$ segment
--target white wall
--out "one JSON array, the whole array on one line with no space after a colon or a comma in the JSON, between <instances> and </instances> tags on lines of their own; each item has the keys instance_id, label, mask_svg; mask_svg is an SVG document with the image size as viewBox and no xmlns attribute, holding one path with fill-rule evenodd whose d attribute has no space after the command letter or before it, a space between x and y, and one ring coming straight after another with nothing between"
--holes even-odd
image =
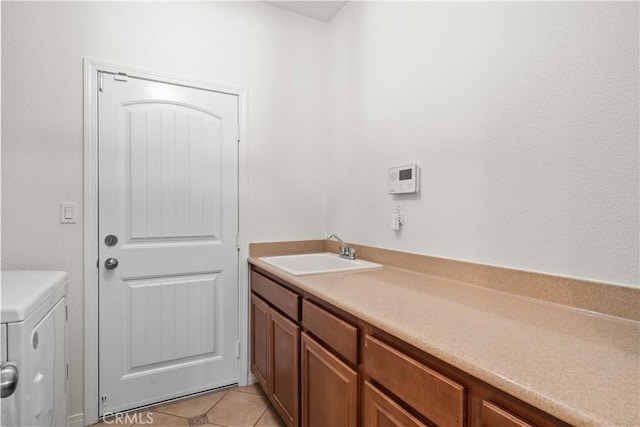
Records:
<instances>
[{"instance_id":1,"label":"white wall","mask_svg":"<svg viewBox=\"0 0 640 427\"><path fill-rule=\"evenodd\" d=\"M455 259L634 286L639 286L639 210L638 3L580 2L408 2L349 2L330 23L331 105L331 131L329 155L328 230L349 241ZM422 192L417 196L391 196L387 194L387 169L409 163L418 163L422 168ZM405 205L406 226L398 234L389 229L389 218L394 201Z\"/></svg>"},{"instance_id":2,"label":"white wall","mask_svg":"<svg viewBox=\"0 0 640 427\"><path fill-rule=\"evenodd\" d=\"M2 2L2 268L7 269L58 269L68 271L70 280L70 415L82 413L83 406L83 224L59 225L59 201L74 201L83 206L83 77L82 59L86 57L175 76L245 87L249 90L249 236L244 236L244 242L314 238L323 235L326 229L325 165L327 130L325 121L328 96L326 85L326 24L259 3L250 2L232 3L210 2L191 3L31 2Z\"/></svg>"}]
</instances>

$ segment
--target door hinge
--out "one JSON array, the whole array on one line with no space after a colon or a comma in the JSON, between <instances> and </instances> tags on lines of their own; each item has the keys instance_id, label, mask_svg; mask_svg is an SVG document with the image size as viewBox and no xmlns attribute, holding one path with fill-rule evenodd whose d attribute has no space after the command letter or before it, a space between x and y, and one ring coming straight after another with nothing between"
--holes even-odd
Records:
<instances>
[{"instance_id":1,"label":"door hinge","mask_svg":"<svg viewBox=\"0 0 640 427\"><path fill-rule=\"evenodd\" d=\"M66 364L66 379L69 380L69 366L70 365Z\"/></svg>"},{"instance_id":2,"label":"door hinge","mask_svg":"<svg viewBox=\"0 0 640 427\"><path fill-rule=\"evenodd\" d=\"M107 401L107 395L102 395L101 398L101 402L103 406L105 406Z\"/></svg>"},{"instance_id":3,"label":"door hinge","mask_svg":"<svg viewBox=\"0 0 640 427\"><path fill-rule=\"evenodd\" d=\"M241 342L239 341L237 341L236 356L239 360L240 356L241 352L240 353L241 347Z\"/></svg>"},{"instance_id":4,"label":"door hinge","mask_svg":"<svg viewBox=\"0 0 640 427\"><path fill-rule=\"evenodd\" d=\"M99 79L99 92L103 92L103 78L104 74L101 72L98 73Z\"/></svg>"},{"instance_id":5,"label":"door hinge","mask_svg":"<svg viewBox=\"0 0 640 427\"><path fill-rule=\"evenodd\" d=\"M125 73L119 72L113 76L113 78L115 81L128 82L128 77Z\"/></svg>"},{"instance_id":6,"label":"door hinge","mask_svg":"<svg viewBox=\"0 0 640 427\"><path fill-rule=\"evenodd\" d=\"M240 142L240 126L238 126L240 125L236 126L236 138L237 142Z\"/></svg>"},{"instance_id":7,"label":"door hinge","mask_svg":"<svg viewBox=\"0 0 640 427\"><path fill-rule=\"evenodd\" d=\"M239 234L237 234L236 237L236 246L238 250L241 248L241 238Z\"/></svg>"},{"instance_id":8,"label":"door hinge","mask_svg":"<svg viewBox=\"0 0 640 427\"><path fill-rule=\"evenodd\" d=\"M65 306L66 321L70 320L69 319L68 310L68 306Z\"/></svg>"}]
</instances>

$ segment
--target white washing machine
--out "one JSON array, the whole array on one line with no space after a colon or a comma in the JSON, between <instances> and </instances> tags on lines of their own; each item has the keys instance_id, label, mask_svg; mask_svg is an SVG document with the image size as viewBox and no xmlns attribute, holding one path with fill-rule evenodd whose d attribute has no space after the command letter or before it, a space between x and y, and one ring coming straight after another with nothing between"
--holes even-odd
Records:
<instances>
[{"instance_id":1,"label":"white washing machine","mask_svg":"<svg viewBox=\"0 0 640 427\"><path fill-rule=\"evenodd\" d=\"M67 417L67 393L68 373L66 343L67 308L66 303L67 273L56 271L2 271L0 286L2 337L2 425L31 426L65 426Z\"/></svg>"}]
</instances>

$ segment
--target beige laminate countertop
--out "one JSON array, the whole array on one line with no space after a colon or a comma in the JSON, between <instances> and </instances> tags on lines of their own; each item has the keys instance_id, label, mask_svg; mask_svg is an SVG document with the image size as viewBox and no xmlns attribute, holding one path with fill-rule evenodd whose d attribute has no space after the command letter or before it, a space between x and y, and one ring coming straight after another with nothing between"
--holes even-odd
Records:
<instances>
[{"instance_id":1,"label":"beige laminate countertop","mask_svg":"<svg viewBox=\"0 0 640 427\"><path fill-rule=\"evenodd\" d=\"M304 276L293 276L255 258L249 258L250 263L267 271L345 311L484 381L573 425L586 426L640 426L640 323L568 307L424 274L387 266L377 270Z\"/></svg>"}]
</instances>

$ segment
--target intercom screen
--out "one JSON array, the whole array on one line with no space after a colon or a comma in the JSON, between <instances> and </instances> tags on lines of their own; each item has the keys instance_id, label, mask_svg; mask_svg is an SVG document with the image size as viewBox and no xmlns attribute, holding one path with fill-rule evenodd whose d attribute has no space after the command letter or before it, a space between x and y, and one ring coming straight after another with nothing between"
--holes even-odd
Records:
<instances>
[{"instance_id":1,"label":"intercom screen","mask_svg":"<svg viewBox=\"0 0 640 427\"><path fill-rule=\"evenodd\" d=\"M410 180L412 177L412 169L401 169L399 172L399 180Z\"/></svg>"}]
</instances>

